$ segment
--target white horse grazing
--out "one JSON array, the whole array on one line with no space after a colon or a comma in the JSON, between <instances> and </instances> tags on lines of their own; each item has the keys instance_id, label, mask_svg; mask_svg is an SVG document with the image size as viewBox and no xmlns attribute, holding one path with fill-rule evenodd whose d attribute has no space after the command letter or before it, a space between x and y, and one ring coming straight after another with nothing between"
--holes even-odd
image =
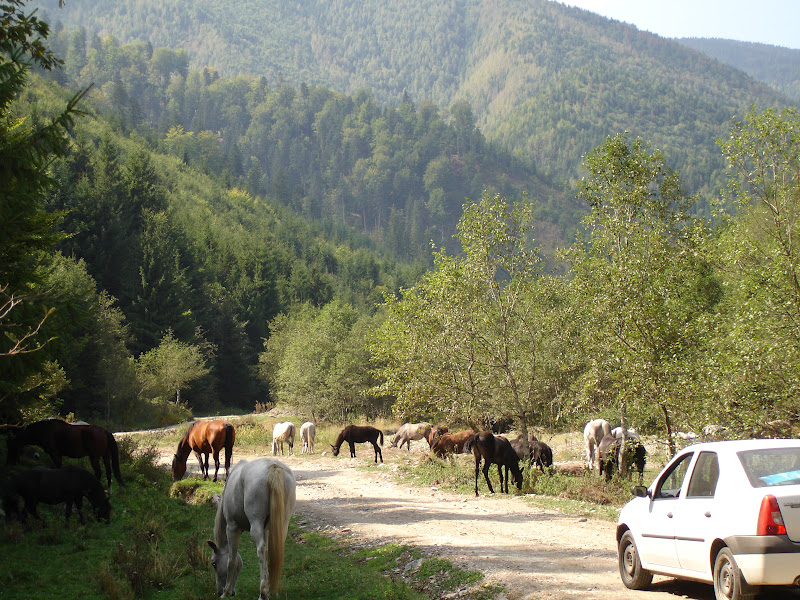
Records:
<instances>
[{"instance_id":1,"label":"white horse grazing","mask_svg":"<svg viewBox=\"0 0 800 600\"><path fill-rule=\"evenodd\" d=\"M293 455L293 446L295 435L295 426L292 422L288 421L286 422L278 423L274 426L273 431L272 451L273 455L277 455L279 447L282 455L284 454L284 448L283 443L286 442L289 447L289 453Z\"/></svg>"},{"instance_id":2,"label":"white horse grazing","mask_svg":"<svg viewBox=\"0 0 800 600\"><path fill-rule=\"evenodd\" d=\"M314 444L316 429L313 422L304 422L300 429L300 435L302 442L302 449L301 453L314 453Z\"/></svg>"},{"instance_id":3,"label":"white horse grazing","mask_svg":"<svg viewBox=\"0 0 800 600\"><path fill-rule=\"evenodd\" d=\"M213 552L211 563L216 575L217 593L218 597L230 597L235 595L236 582L242 566L242 559L238 551L242 531L248 530L255 544L260 564L260 600L267 600L271 594L275 596L279 590L284 560L284 549L290 519L295 509L296 497L296 481L291 469L277 459L263 458L249 462L242 459L231 471L218 504L214 527L214 541L207 541Z\"/></svg>"},{"instance_id":4,"label":"white horse grazing","mask_svg":"<svg viewBox=\"0 0 800 600\"><path fill-rule=\"evenodd\" d=\"M391 442L391 447L397 447L399 442L399 449L405 444L410 451L410 441L414 440L427 439L431 432L432 427L430 423L424 422L419 423L406 423L401 426L396 433Z\"/></svg>"},{"instance_id":5,"label":"white horse grazing","mask_svg":"<svg viewBox=\"0 0 800 600\"><path fill-rule=\"evenodd\" d=\"M609 423L605 419L600 418L588 422L584 429L584 437L586 454L588 467L590 471L594 469L595 457L595 450L605 435L611 435L611 428Z\"/></svg>"},{"instance_id":6,"label":"white horse grazing","mask_svg":"<svg viewBox=\"0 0 800 600\"><path fill-rule=\"evenodd\" d=\"M641 441L641 437L635 429L627 429L625 437L628 439L633 439ZM612 429L611 434L614 437L620 439L623 437L623 427L619 426Z\"/></svg>"}]
</instances>

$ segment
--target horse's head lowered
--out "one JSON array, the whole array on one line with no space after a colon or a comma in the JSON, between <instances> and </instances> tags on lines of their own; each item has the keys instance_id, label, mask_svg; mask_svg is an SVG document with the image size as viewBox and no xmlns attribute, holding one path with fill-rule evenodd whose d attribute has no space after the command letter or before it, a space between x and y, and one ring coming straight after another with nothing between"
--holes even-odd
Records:
<instances>
[{"instance_id":1,"label":"horse's head lowered","mask_svg":"<svg viewBox=\"0 0 800 600\"><path fill-rule=\"evenodd\" d=\"M331 444L332 452L333 456L338 456L340 449L340 447Z\"/></svg>"},{"instance_id":2,"label":"horse's head lowered","mask_svg":"<svg viewBox=\"0 0 800 600\"><path fill-rule=\"evenodd\" d=\"M215 572L217 588L217 596L222 597L227 582L228 570L228 555L229 553L227 545L224 550L218 547L216 543L209 540L208 543L212 550L211 565ZM237 553L237 565L236 572L238 573L241 569L243 562L240 554Z\"/></svg>"},{"instance_id":3,"label":"horse's head lowered","mask_svg":"<svg viewBox=\"0 0 800 600\"><path fill-rule=\"evenodd\" d=\"M186 459L182 459L178 454L175 454L173 458L171 470L172 470L172 475L174 480L180 480L184 475L186 471L187 467L187 463Z\"/></svg>"}]
</instances>

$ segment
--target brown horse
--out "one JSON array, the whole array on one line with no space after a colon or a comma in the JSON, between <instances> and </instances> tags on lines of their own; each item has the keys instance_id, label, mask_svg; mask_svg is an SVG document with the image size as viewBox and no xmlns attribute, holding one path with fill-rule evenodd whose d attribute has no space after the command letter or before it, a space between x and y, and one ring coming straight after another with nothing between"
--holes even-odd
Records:
<instances>
[{"instance_id":1,"label":"brown horse","mask_svg":"<svg viewBox=\"0 0 800 600\"><path fill-rule=\"evenodd\" d=\"M435 443L441 436L449 431L447 426L443 424L439 424L432 427L428 439L429 447L432 448Z\"/></svg>"},{"instance_id":2,"label":"brown horse","mask_svg":"<svg viewBox=\"0 0 800 600\"><path fill-rule=\"evenodd\" d=\"M435 440L432 449L437 456L443 458L449 454L459 454L470 451L464 447L476 434L473 430L466 430L453 434L445 433Z\"/></svg>"},{"instance_id":3,"label":"brown horse","mask_svg":"<svg viewBox=\"0 0 800 600\"><path fill-rule=\"evenodd\" d=\"M232 451L235 439L235 430L232 425L222 420L214 420L210 421L199 421L192 424L179 444L172 463L172 471L173 479L179 480L185 475L188 457L193 450L200 463L203 479L209 479L209 454L213 454L215 465L215 474L212 481L217 481L218 470L220 466L219 453L224 446L225 452L225 461L226 481L229 473Z\"/></svg>"},{"instance_id":4,"label":"brown horse","mask_svg":"<svg viewBox=\"0 0 800 600\"><path fill-rule=\"evenodd\" d=\"M519 459L509 440L503 437L494 435L487 430L473 436L466 446L467 451L472 450L475 462L475 495L478 496L478 475L482 459L484 461L483 472L490 493L494 493L488 474L489 469L491 464L497 464L501 488L501 492L508 493L509 469L513 475L515 484L521 491L523 478L519 463ZM503 467L505 471L505 479L503 475Z\"/></svg>"},{"instance_id":5,"label":"brown horse","mask_svg":"<svg viewBox=\"0 0 800 600\"><path fill-rule=\"evenodd\" d=\"M333 456L338 456L340 450L340 446L346 441L349 445L351 458L356 458L355 443L364 443L368 442L373 445L375 452L375 461L377 464L379 455L382 463L382 452L376 440L380 439L380 445L383 445L384 436L382 431L374 427L368 425L364 426L352 425L348 425L341 431L336 440L331 446L333 450Z\"/></svg>"},{"instance_id":6,"label":"brown horse","mask_svg":"<svg viewBox=\"0 0 800 600\"><path fill-rule=\"evenodd\" d=\"M76 458L89 457L96 479L101 480L100 458L105 466L108 492L111 492L111 471L121 486L125 486L119 467L119 452L117 443L112 433L98 425L80 424L71 424L59 419L45 419L14 430L8 440L7 464L15 464L18 460L21 449L27 445L38 445L49 455L56 467L60 468L63 463L63 457Z\"/></svg>"}]
</instances>

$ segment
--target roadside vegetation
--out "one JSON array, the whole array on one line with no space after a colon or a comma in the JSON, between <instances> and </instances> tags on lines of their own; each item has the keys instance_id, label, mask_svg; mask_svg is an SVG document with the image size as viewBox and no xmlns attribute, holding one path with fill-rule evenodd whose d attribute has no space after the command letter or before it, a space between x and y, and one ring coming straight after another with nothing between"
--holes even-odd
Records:
<instances>
[{"instance_id":1,"label":"roadside vegetation","mask_svg":"<svg viewBox=\"0 0 800 600\"><path fill-rule=\"evenodd\" d=\"M84 527L73 514L68 527L64 527L63 505L38 507L44 521L31 520L28 525L8 521L0 529L0 552L4 558L0 581L0 598L36 598L42 600L70 598L121 600L156 597L168 600L209 600L217 596L206 540L211 538L215 509L210 497L222 491L223 485L190 477L174 484L167 470L157 465L158 448L168 436L135 438L131 435L121 441L123 475L127 483L126 488L115 487L111 498L113 510L110 526L88 517ZM399 545L353 548L344 540L330 539L296 516L289 529L282 589L277 598L369 600L387 598L402 600L426 600L467 587L469 600L489 600L499 590L479 584L483 576L478 572L464 571L441 559L427 558L417 549ZM243 597L258 596L258 562L253 545L245 535L240 550L244 565L237 592ZM33 466L37 461L29 458L25 466Z\"/></svg>"}]
</instances>

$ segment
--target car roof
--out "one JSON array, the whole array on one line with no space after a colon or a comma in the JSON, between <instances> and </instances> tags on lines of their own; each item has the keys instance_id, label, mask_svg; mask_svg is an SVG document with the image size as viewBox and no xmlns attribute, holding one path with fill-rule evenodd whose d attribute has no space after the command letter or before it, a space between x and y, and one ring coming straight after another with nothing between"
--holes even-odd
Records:
<instances>
[{"instance_id":1,"label":"car roof","mask_svg":"<svg viewBox=\"0 0 800 600\"><path fill-rule=\"evenodd\" d=\"M708 442L702 442L689 445L682 449L680 453L688 451L710 451L726 453L734 453L747 450L795 447L800 447L800 439L746 439L744 440L732 440Z\"/></svg>"}]
</instances>

